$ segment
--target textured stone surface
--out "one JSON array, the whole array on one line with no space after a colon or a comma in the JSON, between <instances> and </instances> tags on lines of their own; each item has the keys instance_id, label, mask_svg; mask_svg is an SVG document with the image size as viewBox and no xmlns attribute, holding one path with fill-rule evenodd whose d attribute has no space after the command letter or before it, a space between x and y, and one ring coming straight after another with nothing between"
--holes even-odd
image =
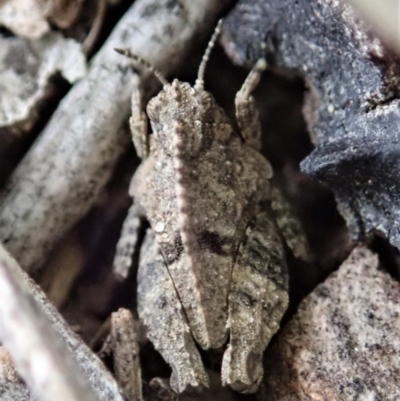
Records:
<instances>
[{"instance_id":1,"label":"textured stone surface","mask_svg":"<svg viewBox=\"0 0 400 401\"><path fill-rule=\"evenodd\" d=\"M384 233L395 246L400 247L399 212L395 206L398 202L400 189L397 182L400 167L398 162L400 113L398 97L399 77L398 63L383 47L380 41L373 36L350 7L337 0L240 0L225 21L223 42L228 54L238 63L254 62L261 52L260 42L266 41L272 50L271 64L297 71L304 75L307 84L310 88L304 110L306 119L314 142L319 147L302 162L302 171L325 184L334 191L340 210L351 230L354 237L359 238L374 230Z\"/></svg>"},{"instance_id":2,"label":"textured stone surface","mask_svg":"<svg viewBox=\"0 0 400 401\"><path fill-rule=\"evenodd\" d=\"M0 26L4 26L10 30L16 35L32 39L38 39L50 31L50 26L46 20L40 2L33 0L26 0L22 1L18 0L3 0L0 4Z\"/></svg>"},{"instance_id":3,"label":"textured stone surface","mask_svg":"<svg viewBox=\"0 0 400 401\"><path fill-rule=\"evenodd\" d=\"M29 40L16 37L0 37L0 136L4 134L5 128L12 128L16 125L32 125L31 119L37 108L39 103L43 101L48 91L50 78L59 73L72 84L86 75L86 60L79 43L71 39L65 39L60 34L52 32L39 40Z\"/></svg>"},{"instance_id":4,"label":"textured stone surface","mask_svg":"<svg viewBox=\"0 0 400 401\"><path fill-rule=\"evenodd\" d=\"M399 336L400 320L400 285L388 274L378 269L378 257L362 246L355 249L337 272L333 274L322 284L317 287L301 304L297 313L287 325L267 357L267 368L265 374L266 386L265 393L269 395L268 401L278 401L316 400L320 401L359 400L400 400L400 340Z\"/></svg>"}]
</instances>

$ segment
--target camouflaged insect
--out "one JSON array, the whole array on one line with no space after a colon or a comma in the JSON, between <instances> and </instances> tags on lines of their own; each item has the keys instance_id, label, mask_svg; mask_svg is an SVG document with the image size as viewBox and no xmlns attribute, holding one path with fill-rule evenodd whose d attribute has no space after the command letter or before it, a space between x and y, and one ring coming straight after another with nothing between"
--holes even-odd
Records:
<instances>
[{"instance_id":1,"label":"camouflaged insect","mask_svg":"<svg viewBox=\"0 0 400 401\"><path fill-rule=\"evenodd\" d=\"M115 260L115 270L126 277L141 223L147 219L150 225L140 252L137 301L139 317L147 329L148 337L172 368L171 386L176 392L197 391L210 384L195 343L204 349L221 347L230 338L222 361L222 382L236 390L249 393L256 391L263 376L262 359L263 352L276 330L288 304L288 276L281 237L271 213L271 166L260 153L260 126L252 92L266 66L265 59L259 60L245 81L235 100L237 121L241 133L235 132L224 111L215 103L212 95L203 88L204 67L219 30L219 25L208 47L199 70L199 77L194 86L175 80L169 83L145 61L125 50L118 51L145 64L156 74L163 84L161 92L148 103L147 110L153 133L148 136L146 115L142 111L139 92L132 95L132 115L130 122L134 144L138 154L143 160L131 182L130 193L134 201L124 225Z\"/></svg>"}]
</instances>

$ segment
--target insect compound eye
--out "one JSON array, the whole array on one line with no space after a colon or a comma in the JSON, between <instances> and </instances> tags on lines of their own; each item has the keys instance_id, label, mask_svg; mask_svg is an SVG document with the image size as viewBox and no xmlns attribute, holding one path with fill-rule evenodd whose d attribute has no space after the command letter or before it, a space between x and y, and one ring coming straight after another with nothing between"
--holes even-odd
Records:
<instances>
[{"instance_id":1,"label":"insect compound eye","mask_svg":"<svg viewBox=\"0 0 400 401\"><path fill-rule=\"evenodd\" d=\"M214 100L213 96L209 93L205 91L201 91L203 92L200 92L199 100L199 104L202 108L205 113L208 113L212 108L214 104Z\"/></svg>"},{"instance_id":2,"label":"insect compound eye","mask_svg":"<svg viewBox=\"0 0 400 401\"><path fill-rule=\"evenodd\" d=\"M149 101L149 102L146 109L148 117L154 122L157 123L159 122L159 109L157 99L154 98Z\"/></svg>"}]
</instances>

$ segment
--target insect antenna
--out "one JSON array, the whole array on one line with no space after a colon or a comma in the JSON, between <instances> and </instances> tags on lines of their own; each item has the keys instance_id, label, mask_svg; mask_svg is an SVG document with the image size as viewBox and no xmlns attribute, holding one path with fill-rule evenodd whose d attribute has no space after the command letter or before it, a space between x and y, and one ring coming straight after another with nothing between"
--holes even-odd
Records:
<instances>
[{"instance_id":1,"label":"insect antenna","mask_svg":"<svg viewBox=\"0 0 400 401\"><path fill-rule=\"evenodd\" d=\"M168 84L169 83L159 70L156 69L151 63L127 49L123 49L115 48L114 50L118 53L123 55L136 61L144 66L150 70L156 77L161 83L163 86Z\"/></svg>"},{"instance_id":2,"label":"insect antenna","mask_svg":"<svg viewBox=\"0 0 400 401\"><path fill-rule=\"evenodd\" d=\"M222 19L220 19L210 40L207 47L199 67L198 74L195 84L194 88L197 90L203 90L204 88L204 74L206 65L209 59L209 56L211 51L214 46L218 36L220 33L221 29Z\"/></svg>"}]
</instances>

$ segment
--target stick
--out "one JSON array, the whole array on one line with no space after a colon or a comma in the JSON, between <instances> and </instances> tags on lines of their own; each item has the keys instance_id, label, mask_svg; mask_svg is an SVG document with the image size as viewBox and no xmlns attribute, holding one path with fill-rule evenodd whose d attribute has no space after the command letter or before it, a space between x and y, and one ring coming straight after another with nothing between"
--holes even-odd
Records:
<instances>
[{"instance_id":1,"label":"stick","mask_svg":"<svg viewBox=\"0 0 400 401\"><path fill-rule=\"evenodd\" d=\"M64 401L123 401L117 383L98 358L69 327L53 305L48 301L45 295L38 286L34 283L0 244L0 340L10 354L20 375L24 379L32 393L41 401L53 400Z\"/></svg>"}]
</instances>

